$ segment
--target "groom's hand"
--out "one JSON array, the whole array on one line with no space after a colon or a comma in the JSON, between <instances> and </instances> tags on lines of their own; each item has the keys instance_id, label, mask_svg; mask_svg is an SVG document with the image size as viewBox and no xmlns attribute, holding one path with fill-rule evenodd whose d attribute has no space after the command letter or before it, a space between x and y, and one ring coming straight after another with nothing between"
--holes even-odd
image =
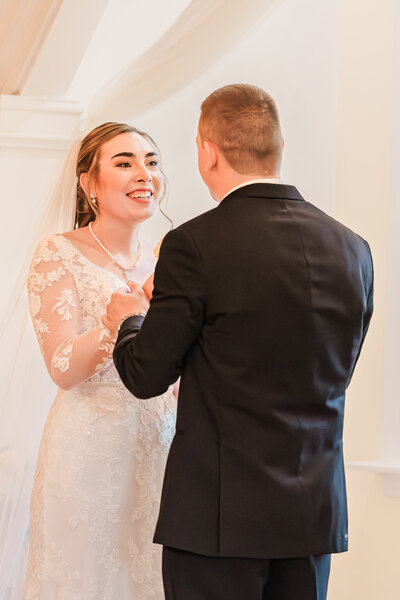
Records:
<instances>
[{"instance_id":1,"label":"groom's hand","mask_svg":"<svg viewBox=\"0 0 400 600\"><path fill-rule=\"evenodd\" d=\"M143 285L143 290L148 300L150 301L152 297L154 288L154 273L148 278Z\"/></svg>"},{"instance_id":2,"label":"groom's hand","mask_svg":"<svg viewBox=\"0 0 400 600\"><path fill-rule=\"evenodd\" d=\"M122 321L133 314L145 314L149 307L149 302L141 286L134 283L129 283L130 293L124 288L120 288L112 294L110 302L106 308L107 312L102 319L103 324L113 333L117 331Z\"/></svg>"}]
</instances>

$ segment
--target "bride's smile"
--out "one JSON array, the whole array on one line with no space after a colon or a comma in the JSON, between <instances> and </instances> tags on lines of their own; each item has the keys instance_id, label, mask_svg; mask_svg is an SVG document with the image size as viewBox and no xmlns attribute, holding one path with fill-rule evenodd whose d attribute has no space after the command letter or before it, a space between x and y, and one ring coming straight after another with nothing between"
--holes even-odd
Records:
<instances>
[{"instance_id":1,"label":"bride's smile","mask_svg":"<svg viewBox=\"0 0 400 600\"><path fill-rule=\"evenodd\" d=\"M137 202L145 204L149 202L154 191L145 189L139 189L141 190L136 190L127 194L127 196L133 200L137 201Z\"/></svg>"}]
</instances>

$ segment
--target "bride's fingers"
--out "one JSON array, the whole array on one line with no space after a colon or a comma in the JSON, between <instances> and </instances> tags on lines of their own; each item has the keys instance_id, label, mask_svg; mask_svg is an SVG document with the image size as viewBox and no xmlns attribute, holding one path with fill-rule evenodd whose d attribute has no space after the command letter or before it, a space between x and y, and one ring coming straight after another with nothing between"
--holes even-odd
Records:
<instances>
[{"instance_id":1,"label":"bride's fingers","mask_svg":"<svg viewBox=\"0 0 400 600\"><path fill-rule=\"evenodd\" d=\"M139 293L143 290L142 289L141 285L135 282L131 281L128 284L132 293Z\"/></svg>"}]
</instances>

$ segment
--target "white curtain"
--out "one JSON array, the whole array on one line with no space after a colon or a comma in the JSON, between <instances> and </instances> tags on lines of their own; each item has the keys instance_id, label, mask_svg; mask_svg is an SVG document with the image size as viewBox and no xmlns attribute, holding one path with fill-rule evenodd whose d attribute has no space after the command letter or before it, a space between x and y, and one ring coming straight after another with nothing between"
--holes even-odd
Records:
<instances>
[{"instance_id":1,"label":"white curtain","mask_svg":"<svg viewBox=\"0 0 400 600\"><path fill-rule=\"evenodd\" d=\"M252 28L277 4L278 0L193 0L168 30L140 57L97 92L89 105L88 112L89 122L93 126L106 120L129 120L159 104L164 100L178 92L199 76L228 51L243 37L251 35Z\"/></svg>"},{"instance_id":2,"label":"white curtain","mask_svg":"<svg viewBox=\"0 0 400 600\"><path fill-rule=\"evenodd\" d=\"M51 234L73 229L76 183L75 166L80 143L78 139L72 146L66 160L65 166L45 210L41 225L35 235L29 252L11 295L9 303L0 323L0 530L0 600L19 600L22 588L27 555L29 532L29 503L39 443L45 420L57 388L50 379L43 362L28 311L28 301L25 285L31 256L38 240ZM6 293L7 282L2 281Z\"/></svg>"},{"instance_id":3,"label":"white curtain","mask_svg":"<svg viewBox=\"0 0 400 600\"><path fill-rule=\"evenodd\" d=\"M26 320L21 320L15 314L11 316L1 337L7 340L6 353L2 352L2 363L0 371L1 382L7 384L2 389L0 421L0 599L5 600L17 600L21 592L28 546L29 503L39 439L52 398L55 394L55 387L49 379L38 351L36 339L27 316L26 309ZM25 305L25 298L21 298L20 302Z\"/></svg>"}]
</instances>

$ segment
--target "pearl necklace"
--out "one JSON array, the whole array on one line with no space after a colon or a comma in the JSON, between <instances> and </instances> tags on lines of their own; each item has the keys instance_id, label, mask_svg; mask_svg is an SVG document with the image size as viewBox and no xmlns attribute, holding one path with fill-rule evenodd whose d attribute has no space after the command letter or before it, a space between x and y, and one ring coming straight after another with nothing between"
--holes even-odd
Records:
<instances>
[{"instance_id":1,"label":"pearl necklace","mask_svg":"<svg viewBox=\"0 0 400 600\"><path fill-rule=\"evenodd\" d=\"M138 244L137 257L133 265L125 266L120 263L103 244L94 232L92 228L92 222L89 222L89 230L94 239L97 243L102 249L110 258L123 272L124 276L128 279L126 272L128 271L135 270L141 255L141 251L142 249L140 240L139 239Z\"/></svg>"}]
</instances>

